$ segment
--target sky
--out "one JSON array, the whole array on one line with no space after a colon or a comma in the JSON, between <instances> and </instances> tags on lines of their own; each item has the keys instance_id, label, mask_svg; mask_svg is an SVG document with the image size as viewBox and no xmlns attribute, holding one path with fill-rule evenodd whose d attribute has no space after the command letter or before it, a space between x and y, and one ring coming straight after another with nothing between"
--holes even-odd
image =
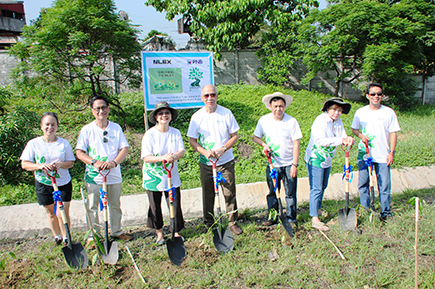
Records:
<instances>
[{"instance_id":1,"label":"sky","mask_svg":"<svg viewBox=\"0 0 435 289\"><path fill-rule=\"evenodd\" d=\"M183 34L179 35L177 29L177 16L172 23L165 19L165 13L157 12L154 7L149 7L144 5L145 0L115 0L116 11L124 10L128 14L132 24L140 25L139 29L143 31L139 34L139 38L142 39L146 38L147 34L153 29L167 33L176 43L176 48L178 49L184 47L189 39L189 34ZM52 6L53 0L24 0L24 6L27 24L29 24L31 20L36 19L39 15L40 8L48 8ZM326 7L326 0L319 0L321 10Z\"/></svg>"}]
</instances>

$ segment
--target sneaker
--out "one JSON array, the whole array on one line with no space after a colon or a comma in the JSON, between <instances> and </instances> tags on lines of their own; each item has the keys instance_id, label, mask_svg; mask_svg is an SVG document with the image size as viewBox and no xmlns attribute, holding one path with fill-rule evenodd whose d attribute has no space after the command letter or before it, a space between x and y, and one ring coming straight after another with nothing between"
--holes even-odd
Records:
<instances>
[{"instance_id":1,"label":"sneaker","mask_svg":"<svg viewBox=\"0 0 435 289\"><path fill-rule=\"evenodd\" d=\"M113 238L125 241L129 241L133 238L132 237L124 233L123 233L120 235Z\"/></svg>"},{"instance_id":2,"label":"sneaker","mask_svg":"<svg viewBox=\"0 0 435 289\"><path fill-rule=\"evenodd\" d=\"M58 246L62 244L62 239L54 238L55 247L56 246Z\"/></svg>"}]
</instances>

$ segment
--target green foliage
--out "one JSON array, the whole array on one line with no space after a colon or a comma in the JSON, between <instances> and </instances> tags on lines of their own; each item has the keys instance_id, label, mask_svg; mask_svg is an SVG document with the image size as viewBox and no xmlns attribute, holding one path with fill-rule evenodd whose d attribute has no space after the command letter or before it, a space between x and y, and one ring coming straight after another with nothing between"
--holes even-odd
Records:
<instances>
[{"instance_id":1,"label":"green foliage","mask_svg":"<svg viewBox=\"0 0 435 289\"><path fill-rule=\"evenodd\" d=\"M302 83L306 84L321 72L330 78L327 72L334 71L335 94L338 94L342 83L350 83L357 88L363 88L367 82L375 81L384 84L384 91L389 97L388 103L409 108L409 100L413 98L417 87L415 81L410 80L409 73L421 73L425 75L433 75L434 71L435 23L434 13L435 7L431 2L423 0L413 0L396 2L374 1L345 1L334 1L321 11L312 9L304 19L291 21L287 18L280 18L276 21L271 21L269 29L263 35L262 48L259 53L263 66L259 71L260 80L285 86L291 84L290 71L301 73L297 65L301 61L309 71L303 72L304 78Z\"/></svg>"},{"instance_id":2,"label":"green foliage","mask_svg":"<svg viewBox=\"0 0 435 289\"><path fill-rule=\"evenodd\" d=\"M15 83L26 97L39 95L52 102L61 110L70 109L70 103L86 104L91 97L105 92L108 88L108 80L122 83L128 78L131 84L140 84L140 76L136 73L140 68L140 45L136 40L137 29L127 22L118 17L112 0L100 0L96 1L84 0L58 0L53 2L53 6L43 11L34 25L25 26L21 40L9 50L12 55L22 60L15 71L13 79ZM116 60L116 78L111 67Z\"/></svg>"},{"instance_id":3,"label":"green foliage","mask_svg":"<svg viewBox=\"0 0 435 289\"><path fill-rule=\"evenodd\" d=\"M309 0L296 1L288 0L273 1L269 0L225 0L194 2L187 0L149 0L144 3L149 6L153 6L157 11L161 12L165 11L167 20L171 20L178 15L182 15L184 19L188 21L190 32L195 36L205 40L208 44L207 49L214 51L217 58L219 58L219 52L225 49L229 50L247 48L253 41L255 35L267 21L270 21L276 17L299 15L303 15L308 11L309 7L318 5L317 1Z\"/></svg>"},{"instance_id":4,"label":"green foliage","mask_svg":"<svg viewBox=\"0 0 435 289\"><path fill-rule=\"evenodd\" d=\"M21 169L19 158L27 142L36 136L34 130L39 123L39 120L34 113L25 108L18 106L11 111L5 114L0 116L0 182L2 185L7 184L16 184L23 180L28 179L28 175Z\"/></svg>"},{"instance_id":5,"label":"green foliage","mask_svg":"<svg viewBox=\"0 0 435 289\"><path fill-rule=\"evenodd\" d=\"M7 258L8 256L14 259L16 259L16 255L12 252L4 252L6 253L1 253L0 256L0 270L5 270L6 266Z\"/></svg>"}]
</instances>

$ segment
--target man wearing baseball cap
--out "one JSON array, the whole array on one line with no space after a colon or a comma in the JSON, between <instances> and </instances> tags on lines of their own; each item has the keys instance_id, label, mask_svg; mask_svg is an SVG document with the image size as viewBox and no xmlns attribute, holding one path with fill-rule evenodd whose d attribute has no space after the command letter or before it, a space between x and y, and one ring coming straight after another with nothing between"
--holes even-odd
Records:
<instances>
[{"instance_id":1,"label":"man wearing baseball cap","mask_svg":"<svg viewBox=\"0 0 435 289\"><path fill-rule=\"evenodd\" d=\"M254 134L254 141L263 147L263 152L271 155L273 166L278 173L277 182L278 180L278 191L282 180L285 187L287 208L286 213L288 220L293 228L296 224L297 208L297 199L296 195L297 187L297 178L298 162L300 147L300 141L302 134L297 120L291 116L285 113L285 109L289 106L293 99L291 95L285 95L280 92L274 92L273 94L265 95L262 100L271 113L261 117L257 124ZM266 175L269 192L267 196L267 203L269 212L273 209L278 210L278 201L274 189L275 187L270 172L269 166L266 167ZM272 218L269 214L269 219L263 224L269 226L277 223L278 218Z\"/></svg>"}]
</instances>

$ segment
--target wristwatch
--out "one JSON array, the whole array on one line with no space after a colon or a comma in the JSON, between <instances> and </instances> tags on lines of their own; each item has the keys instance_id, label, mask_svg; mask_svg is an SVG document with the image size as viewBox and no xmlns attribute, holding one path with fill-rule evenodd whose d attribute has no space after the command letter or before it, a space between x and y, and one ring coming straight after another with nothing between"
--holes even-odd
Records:
<instances>
[{"instance_id":1,"label":"wristwatch","mask_svg":"<svg viewBox=\"0 0 435 289\"><path fill-rule=\"evenodd\" d=\"M389 153L392 153L394 156L396 153L395 149L394 151L389 150Z\"/></svg>"},{"instance_id":2,"label":"wristwatch","mask_svg":"<svg viewBox=\"0 0 435 289\"><path fill-rule=\"evenodd\" d=\"M225 153L227 150L227 148L225 146L222 147L224 150Z\"/></svg>"},{"instance_id":3,"label":"wristwatch","mask_svg":"<svg viewBox=\"0 0 435 289\"><path fill-rule=\"evenodd\" d=\"M96 159L92 159L91 164L93 167L94 165L97 161Z\"/></svg>"},{"instance_id":4,"label":"wristwatch","mask_svg":"<svg viewBox=\"0 0 435 289\"><path fill-rule=\"evenodd\" d=\"M295 163L291 164L296 167L297 169L299 165L297 164L293 164Z\"/></svg>"}]
</instances>

